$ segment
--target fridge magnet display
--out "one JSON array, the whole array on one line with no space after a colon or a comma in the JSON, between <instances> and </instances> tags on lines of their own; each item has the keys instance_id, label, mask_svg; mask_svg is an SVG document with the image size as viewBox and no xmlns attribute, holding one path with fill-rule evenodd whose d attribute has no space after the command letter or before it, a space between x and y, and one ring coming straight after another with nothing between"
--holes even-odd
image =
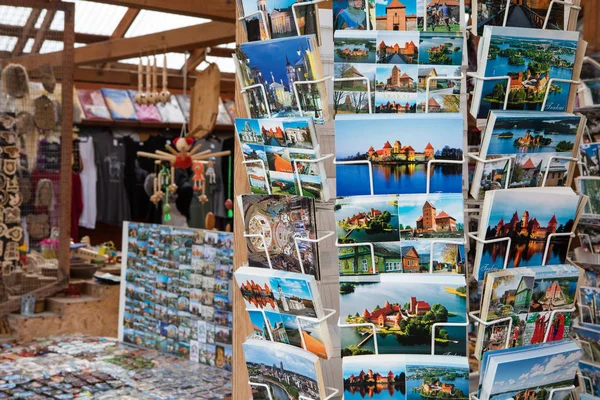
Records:
<instances>
[{"instance_id":1,"label":"fridge magnet display","mask_svg":"<svg viewBox=\"0 0 600 400\"><path fill-rule=\"evenodd\" d=\"M137 346L156 350L185 358L191 358L190 348L192 339L197 341L193 356L203 363L231 370L232 365L231 348L231 334L232 324L230 295L224 290L231 278L233 247L233 234L135 223L125 223L123 241L125 245L122 263L122 290L119 320L119 337L123 342ZM216 308L219 314L218 325L214 325ZM213 264L212 268L203 268L203 264Z\"/></svg>"},{"instance_id":2,"label":"fridge magnet display","mask_svg":"<svg viewBox=\"0 0 600 400\"><path fill-rule=\"evenodd\" d=\"M495 77L510 76L508 109L540 111L548 90L549 91L544 111L565 111L572 91L570 83L554 82L550 87L550 79L557 78L570 80L578 78L574 74L581 62L577 60L579 37L579 32L559 32L544 30L530 30L522 28L488 27L484 29L482 49L477 74L483 77ZM480 80L476 81L470 113L477 118L486 118L489 111L493 109L502 109L507 88L505 79L484 81Z\"/></svg>"}]
</instances>

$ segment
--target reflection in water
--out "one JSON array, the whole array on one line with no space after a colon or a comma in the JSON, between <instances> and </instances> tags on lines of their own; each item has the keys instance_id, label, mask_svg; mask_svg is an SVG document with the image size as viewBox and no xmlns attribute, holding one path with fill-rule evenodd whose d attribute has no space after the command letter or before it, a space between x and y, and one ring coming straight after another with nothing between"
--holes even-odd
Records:
<instances>
[{"instance_id":1,"label":"reflection in water","mask_svg":"<svg viewBox=\"0 0 600 400\"><path fill-rule=\"evenodd\" d=\"M388 399L404 398L406 392L405 383L403 382L395 385L384 383L366 386L364 385L346 385L345 392L345 398L353 397L351 398L365 398Z\"/></svg>"},{"instance_id":2,"label":"reflection in water","mask_svg":"<svg viewBox=\"0 0 600 400\"><path fill-rule=\"evenodd\" d=\"M524 243L514 244L511 247L508 265L514 267L518 267L542 264L546 241L529 241ZM504 241L496 244L489 244L484 247L482 258L481 264L491 263L496 264L503 264L507 245ZM559 264L565 261L567 249L567 243L556 240L551 245L550 243L547 264Z\"/></svg>"}]
</instances>

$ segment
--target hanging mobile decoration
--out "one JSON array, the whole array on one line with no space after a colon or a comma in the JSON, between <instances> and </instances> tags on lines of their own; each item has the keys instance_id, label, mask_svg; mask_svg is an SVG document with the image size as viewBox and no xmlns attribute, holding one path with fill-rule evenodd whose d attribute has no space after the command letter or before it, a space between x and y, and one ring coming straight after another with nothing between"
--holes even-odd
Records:
<instances>
[{"instance_id":1,"label":"hanging mobile decoration","mask_svg":"<svg viewBox=\"0 0 600 400\"><path fill-rule=\"evenodd\" d=\"M227 217L229 218L233 218L233 203L231 199L232 177L232 159L231 154L228 159L228 197L226 201L225 202L225 207L227 210Z\"/></svg>"},{"instance_id":2,"label":"hanging mobile decoration","mask_svg":"<svg viewBox=\"0 0 600 400\"><path fill-rule=\"evenodd\" d=\"M151 85L152 79L151 64L150 57L147 57L146 72L146 103L144 104L153 104L154 100L152 90L152 83Z\"/></svg>"},{"instance_id":3,"label":"hanging mobile decoration","mask_svg":"<svg viewBox=\"0 0 600 400\"><path fill-rule=\"evenodd\" d=\"M156 56L155 54L153 58L152 79L152 103L150 104L156 104L160 102L159 91L158 93L157 72L157 61Z\"/></svg>"},{"instance_id":4,"label":"hanging mobile decoration","mask_svg":"<svg viewBox=\"0 0 600 400\"><path fill-rule=\"evenodd\" d=\"M195 161L192 166L192 171L195 173L192 179L194 183L194 187L193 187L195 191L202 191L202 194L198 198L201 203L204 204L208 202L208 198L205 193L206 188L205 184L204 169L204 164L201 162Z\"/></svg>"},{"instance_id":5,"label":"hanging mobile decoration","mask_svg":"<svg viewBox=\"0 0 600 400\"><path fill-rule=\"evenodd\" d=\"M160 101L163 103L167 103L170 101L171 95L167 87L168 85L167 62L167 57L165 53L163 56L162 83L162 90L159 95Z\"/></svg>"}]
</instances>

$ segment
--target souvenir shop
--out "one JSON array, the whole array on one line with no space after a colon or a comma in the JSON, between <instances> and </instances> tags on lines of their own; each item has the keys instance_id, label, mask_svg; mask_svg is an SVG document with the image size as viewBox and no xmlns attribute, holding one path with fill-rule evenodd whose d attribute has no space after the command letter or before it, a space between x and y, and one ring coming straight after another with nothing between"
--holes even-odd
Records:
<instances>
[{"instance_id":1,"label":"souvenir shop","mask_svg":"<svg viewBox=\"0 0 600 400\"><path fill-rule=\"evenodd\" d=\"M587 0L411 0L245 1L238 2L238 37L234 58L238 83L236 137L241 152L235 152L234 185L240 212L234 215L233 394L234 399L428 399L600 399L600 270L599 135L600 42L598 2Z\"/></svg>"},{"instance_id":2,"label":"souvenir shop","mask_svg":"<svg viewBox=\"0 0 600 400\"><path fill-rule=\"evenodd\" d=\"M89 398L100 399L232 399L232 343L233 199L235 91L235 5L221 0L208 4L180 1L82 1L0 0L0 267L0 398L57 399Z\"/></svg>"}]
</instances>

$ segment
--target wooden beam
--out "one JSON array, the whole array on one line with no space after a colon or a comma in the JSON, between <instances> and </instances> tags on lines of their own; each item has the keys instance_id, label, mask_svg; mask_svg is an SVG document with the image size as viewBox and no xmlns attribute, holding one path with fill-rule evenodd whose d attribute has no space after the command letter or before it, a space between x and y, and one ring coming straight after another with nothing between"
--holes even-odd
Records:
<instances>
[{"instance_id":1,"label":"wooden beam","mask_svg":"<svg viewBox=\"0 0 600 400\"><path fill-rule=\"evenodd\" d=\"M45 40L48 31L51 24L54 19L57 10L48 10L41 25L39 30L36 32L33 46L31 52L33 54L38 54Z\"/></svg>"},{"instance_id":2,"label":"wooden beam","mask_svg":"<svg viewBox=\"0 0 600 400\"><path fill-rule=\"evenodd\" d=\"M189 58L188 56L187 62L181 69L182 72L185 71L189 74L190 72L195 71L198 66L205 60L206 56L206 49L196 49L191 52Z\"/></svg>"},{"instance_id":3,"label":"wooden beam","mask_svg":"<svg viewBox=\"0 0 600 400\"><path fill-rule=\"evenodd\" d=\"M235 17L236 13L234 0L90 0L101 3L116 5L132 8L143 9L190 16L210 19L216 21L230 22L231 23L235 22Z\"/></svg>"},{"instance_id":4,"label":"wooden beam","mask_svg":"<svg viewBox=\"0 0 600 400\"><path fill-rule=\"evenodd\" d=\"M118 25L113 32L110 38L112 39L123 38L135 20L138 15L139 15L140 11L139 9L134 9L130 8L125 14L122 18Z\"/></svg>"},{"instance_id":5,"label":"wooden beam","mask_svg":"<svg viewBox=\"0 0 600 400\"><path fill-rule=\"evenodd\" d=\"M108 36L83 33L75 33L75 42L87 44L100 42L109 40ZM23 36L24 28L5 24L0 24L0 36L19 37ZM53 30L49 30L46 32L45 39L48 40L63 41L64 36L62 31ZM39 32L39 29L32 28L27 36L28 39L32 38L35 39ZM50 12L55 10L49 10Z\"/></svg>"},{"instance_id":6,"label":"wooden beam","mask_svg":"<svg viewBox=\"0 0 600 400\"><path fill-rule=\"evenodd\" d=\"M594 0L582 0L583 24L583 39L588 42L588 54L597 53L600 49L600 5L598 1Z\"/></svg>"},{"instance_id":7,"label":"wooden beam","mask_svg":"<svg viewBox=\"0 0 600 400\"><path fill-rule=\"evenodd\" d=\"M151 34L129 38L117 39L92 44L82 47L73 50L74 64L78 65L95 64L154 54L157 50L167 52L181 52L187 50L229 43L235 40L235 24L220 22L210 22L208 23ZM5 65L11 62L22 64L26 69L32 69L39 65L46 64L57 66L62 63L62 52L54 52L49 54L31 55L0 61Z\"/></svg>"},{"instance_id":8,"label":"wooden beam","mask_svg":"<svg viewBox=\"0 0 600 400\"><path fill-rule=\"evenodd\" d=\"M211 47L210 51L208 54L209 56L216 57L231 58L235 51L234 49L219 47Z\"/></svg>"},{"instance_id":9,"label":"wooden beam","mask_svg":"<svg viewBox=\"0 0 600 400\"><path fill-rule=\"evenodd\" d=\"M16 43L12 52L12 57L17 57L21 55L28 41L28 37L30 32L34 27L41 13L41 9L32 9L30 14L24 26L20 37Z\"/></svg>"}]
</instances>

